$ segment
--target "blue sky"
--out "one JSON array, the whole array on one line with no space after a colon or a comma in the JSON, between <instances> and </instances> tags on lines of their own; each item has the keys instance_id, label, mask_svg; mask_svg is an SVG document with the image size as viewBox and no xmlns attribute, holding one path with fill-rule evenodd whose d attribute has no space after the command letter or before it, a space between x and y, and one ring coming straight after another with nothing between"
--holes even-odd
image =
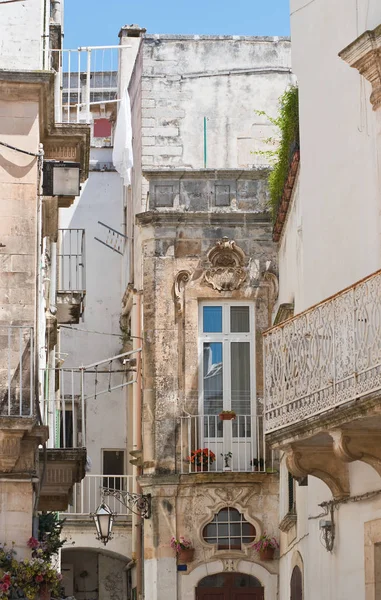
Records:
<instances>
[{"instance_id":1,"label":"blue sky","mask_svg":"<svg viewBox=\"0 0 381 600\"><path fill-rule=\"evenodd\" d=\"M162 33L240 35L289 35L289 0L65 0L65 48L73 48L90 45L109 45L118 43L118 33L121 27L126 24L137 23L151 33Z\"/></svg>"}]
</instances>

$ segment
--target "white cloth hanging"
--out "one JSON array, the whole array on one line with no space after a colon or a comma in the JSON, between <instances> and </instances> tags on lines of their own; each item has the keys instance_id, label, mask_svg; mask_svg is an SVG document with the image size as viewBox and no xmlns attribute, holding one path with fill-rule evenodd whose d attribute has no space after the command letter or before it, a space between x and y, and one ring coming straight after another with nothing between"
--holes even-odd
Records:
<instances>
[{"instance_id":1,"label":"white cloth hanging","mask_svg":"<svg viewBox=\"0 0 381 600\"><path fill-rule=\"evenodd\" d=\"M129 185L131 182L130 172L133 165L132 136L131 113L130 100L127 88L125 88L118 112L114 137L113 158L114 167L124 180L124 185Z\"/></svg>"}]
</instances>

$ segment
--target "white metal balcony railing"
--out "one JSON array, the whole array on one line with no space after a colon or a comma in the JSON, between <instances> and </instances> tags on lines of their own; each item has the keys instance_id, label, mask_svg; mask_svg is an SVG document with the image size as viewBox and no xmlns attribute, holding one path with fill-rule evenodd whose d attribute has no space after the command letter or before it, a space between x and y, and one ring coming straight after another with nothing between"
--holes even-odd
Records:
<instances>
[{"instance_id":1,"label":"white metal balcony railing","mask_svg":"<svg viewBox=\"0 0 381 600\"><path fill-rule=\"evenodd\" d=\"M264 334L265 429L268 433L325 412L333 408L381 389L381 270L308 310L278 326L274 327Z\"/></svg>"},{"instance_id":2,"label":"white metal balcony railing","mask_svg":"<svg viewBox=\"0 0 381 600\"><path fill-rule=\"evenodd\" d=\"M1 350L0 357L0 416L20 417L32 416L34 413L34 338L32 326L0 326L0 346Z\"/></svg>"},{"instance_id":3,"label":"white metal balcony railing","mask_svg":"<svg viewBox=\"0 0 381 600\"><path fill-rule=\"evenodd\" d=\"M263 432L263 417L252 415L237 415L234 420L222 421L218 415L195 415L180 418L181 461L180 472L186 474L200 471L215 472L229 471L242 472L266 471L266 469L273 469L273 461L272 456L266 458L266 453ZM214 455L213 461L200 458L194 461L188 460L198 451L201 456L205 450Z\"/></svg>"},{"instance_id":4,"label":"white metal balcony railing","mask_svg":"<svg viewBox=\"0 0 381 600\"><path fill-rule=\"evenodd\" d=\"M58 273L57 292L85 292L86 288L85 275L85 229L58 229L58 250L57 254L58 260Z\"/></svg>"},{"instance_id":5,"label":"white metal balcony railing","mask_svg":"<svg viewBox=\"0 0 381 600\"><path fill-rule=\"evenodd\" d=\"M108 488L115 489L124 492L128 492L132 493L134 491L133 487L134 479L132 475L114 475L86 474L85 478L73 487L73 499L71 504L65 514L66 517L74 516L87 515L94 513L102 501L105 500L113 512L120 516L128 516L131 514L129 508L125 506L115 497L110 495L104 496L103 491Z\"/></svg>"},{"instance_id":6,"label":"white metal balcony railing","mask_svg":"<svg viewBox=\"0 0 381 600\"><path fill-rule=\"evenodd\" d=\"M62 368L53 370L45 369L42 375L44 383L44 397L41 403L41 413L44 424L50 427L50 435L47 446L54 448L77 448L86 446L86 418L88 407L99 398L121 389L136 382L136 376L138 365L136 358L141 349L137 349L126 353L121 354L93 364L77 368Z\"/></svg>"},{"instance_id":7,"label":"white metal balcony railing","mask_svg":"<svg viewBox=\"0 0 381 600\"><path fill-rule=\"evenodd\" d=\"M60 115L56 113L56 121L76 123L92 123L92 117L91 112L95 106L101 104L105 107L118 101L118 74L121 51L131 47L126 45L116 46L82 47L76 49L50 50L50 63L56 70L60 67L58 74L57 89L61 90L61 100L59 108Z\"/></svg>"}]
</instances>

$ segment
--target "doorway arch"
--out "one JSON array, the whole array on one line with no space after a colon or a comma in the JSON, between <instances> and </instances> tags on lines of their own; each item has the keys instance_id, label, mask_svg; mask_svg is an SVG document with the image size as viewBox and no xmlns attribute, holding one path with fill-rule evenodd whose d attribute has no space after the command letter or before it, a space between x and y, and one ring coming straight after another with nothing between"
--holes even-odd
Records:
<instances>
[{"instance_id":1,"label":"doorway arch","mask_svg":"<svg viewBox=\"0 0 381 600\"><path fill-rule=\"evenodd\" d=\"M300 568L296 565L292 572L290 584L291 592L291 600L303 600L302 578L302 574Z\"/></svg>"},{"instance_id":2,"label":"doorway arch","mask_svg":"<svg viewBox=\"0 0 381 600\"><path fill-rule=\"evenodd\" d=\"M213 575L209 575L200 580L196 589L196 600L264 600L264 589L260 581L254 576L242 573L234 572L222 572Z\"/></svg>"}]
</instances>

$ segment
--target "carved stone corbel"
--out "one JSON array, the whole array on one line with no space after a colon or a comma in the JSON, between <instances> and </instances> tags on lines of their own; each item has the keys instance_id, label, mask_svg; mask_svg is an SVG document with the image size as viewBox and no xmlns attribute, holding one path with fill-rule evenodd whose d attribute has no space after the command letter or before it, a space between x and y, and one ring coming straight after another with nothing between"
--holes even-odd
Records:
<instances>
[{"instance_id":1,"label":"carved stone corbel","mask_svg":"<svg viewBox=\"0 0 381 600\"><path fill-rule=\"evenodd\" d=\"M182 315L184 311L184 289L190 278L191 273L186 270L181 270L176 275L173 287L173 295L175 306L175 311L178 316Z\"/></svg>"},{"instance_id":2,"label":"carved stone corbel","mask_svg":"<svg viewBox=\"0 0 381 600\"><path fill-rule=\"evenodd\" d=\"M370 98L374 111L381 107L381 24L373 30L365 32L353 42L339 53L339 56L352 67L357 69L361 75L367 79L372 84L372 92Z\"/></svg>"},{"instance_id":3,"label":"carved stone corbel","mask_svg":"<svg viewBox=\"0 0 381 600\"><path fill-rule=\"evenodd\" d=\"M330 489L334 498L341 498L349 495L349 482L348 469L347 465L340 460L333 451L333 444L320 444L308 445L300 443L293 443L288 448L286 452L286 462L288 470L295 479L299 480L309 475L315 476L325 482Z\"/></svg>"},{"instance_id":4,"label":"carved stone corbel","mask_svg":"<svg viewBox=\"0 0 381 600\"><path fill-rule=\"evenodd\" d=\"M18 460L21 453L21 441L24 435L25 431L21 430L0 430L0 472L10 473L13 470Z\"/></svg>"},{"instance_id":5,"label":"carved stone corbel","mask_svg":"<svg viewBox=\"0 0 381 600\"><path fill-rule=\"evenodd\" d=\"M330 434L334 441L334 451L337 457L344 462L351 462L359 460L368 464L374 468L381 477L381 432L377 430L362 430L340 430L330 431Z\"/></svg>"}]
</instances>

